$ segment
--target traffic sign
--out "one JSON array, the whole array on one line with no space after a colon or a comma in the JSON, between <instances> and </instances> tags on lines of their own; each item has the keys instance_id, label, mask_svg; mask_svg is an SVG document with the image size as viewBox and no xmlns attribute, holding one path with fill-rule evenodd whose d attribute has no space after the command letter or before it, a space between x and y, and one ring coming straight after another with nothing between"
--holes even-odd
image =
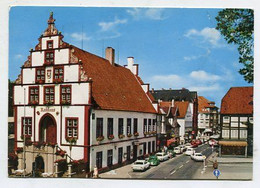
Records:
<instances>
[{"instance_id":1,"label":"traffic sign","mask_svg":"<svg viewBox=\"0 0 260 188\"><path fill-rule=\"evenodd\" d=\"M220 175L221 174L219 170L217 169L216 168L213 172L214 175L218 178Z\"/></svg>"}]
</instances>

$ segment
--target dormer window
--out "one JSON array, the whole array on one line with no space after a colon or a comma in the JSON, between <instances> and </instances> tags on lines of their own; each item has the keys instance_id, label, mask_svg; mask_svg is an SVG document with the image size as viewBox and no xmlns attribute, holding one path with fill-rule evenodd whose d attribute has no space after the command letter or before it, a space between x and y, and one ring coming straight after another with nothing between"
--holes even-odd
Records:
<instances>
[{"instance_id":1,"label":"dormer window","mask_svg":"<svg viewBox=\"0 0 260 188\"><path fill-rule=\"evenodd\" d=\"M48 42L47 40L47 49L52 49L53 47L53 40L49 40Z\"/></svg>"},{"instance_id":2,"label":"dormer window","mask_svg":"<svg viewBox=\"0 0 260 188\"><path fill-rule=\"evenodd\" d=\"M54 64L54 51L46 51L45 54L45 63L46 65L50 65Z\"/></svg>"}]
</instances>

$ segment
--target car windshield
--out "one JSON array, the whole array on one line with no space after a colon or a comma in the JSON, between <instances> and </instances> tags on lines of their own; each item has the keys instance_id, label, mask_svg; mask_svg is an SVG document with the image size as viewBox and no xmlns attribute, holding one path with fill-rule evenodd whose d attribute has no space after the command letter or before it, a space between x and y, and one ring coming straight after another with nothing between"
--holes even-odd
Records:
<instances>
[{"instance_id":1,"label":"car windshield","mask_svg":"<svg viewBox=\"0 0 260 188\"><path fill-rule=\"evenodd\" d=\"M141 162L135 162L136 165L143 165L145 163Z\"/></svg>"},{"instance_id":2,"label":"car windshield","mask_svg":"<svg viewBox=\"0 0 260 188\"><path fill-rule=\"evenodd\" d=\"M159 156L163 156L163 154L159 153L155 155Z\"/></svg>"},{"instance_id":3,"label":"car windshield","mask_svg":"<svg viewBox=\"0 0 260 188\"><path fill-rule=\"evenodd\" d=\"M174 148L174 150L179 150L181 148Z\"/></svg>"},{"instance_id":4,"label":"car windshield","mask_svg":"<svg viewBox=\"0 0 260 188\"><path fill-rule=\"evenodd\" d=\"M202 156L202 154L197 154L197 156Z\"/></svg>"}]
</instances>

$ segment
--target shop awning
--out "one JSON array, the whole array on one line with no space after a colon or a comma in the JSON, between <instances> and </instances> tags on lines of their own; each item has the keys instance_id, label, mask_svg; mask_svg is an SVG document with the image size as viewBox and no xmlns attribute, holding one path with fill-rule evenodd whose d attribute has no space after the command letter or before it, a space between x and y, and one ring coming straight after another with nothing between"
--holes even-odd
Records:
<instances>
[{"instance_id":1,"label":"shop awning","mask_svg":"<svg viewBox=\"0 0 260 188\"><path fill-rule=\"evenodd\" d=\"M205 133L209 132L212 133L212 130L210 129L206 129L202 132Z\"/></svg>"},{"instance_id":2,"label":"shop awning","mask_svg":"<svg viewBox=\"0 0 260 188\"><path fill-rule=\"evenodd\" d=\"M167 142L167 146L168 146L173 143L175 143L176 139L174 138L170 138L172 139L168 139Z\"/></svg>"},{"instance_id":3,"label":"shop awning","mask_svg":"<svg viewBox=\"0 0 260 188\"><path fill-rule=\"evenodd\" d=\"M213 135L211 136L210 137L210 138L215 139L219 139L220 137L220 135Z\"/></svg>"},{"instance_id":4,"label":"shop awning","mask_svg":"<svg viewBox=\"0 0 260 188\"><path fill-rule=\"evenodd\" d=\"M246 147L248 145L246 141L219 141L219 145L226 146L241 146Z\"/></svg>"}]
</instances>

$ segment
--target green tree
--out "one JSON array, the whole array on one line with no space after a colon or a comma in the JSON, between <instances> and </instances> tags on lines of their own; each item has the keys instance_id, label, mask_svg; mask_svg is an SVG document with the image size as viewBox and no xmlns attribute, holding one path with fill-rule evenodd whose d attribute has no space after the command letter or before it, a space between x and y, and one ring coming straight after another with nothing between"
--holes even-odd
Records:
<instances>
[{"instance_id":1,"label":"green tree","mask_svg":"<svg viewBox=\"0 0 260 188\"><path fill-rule=\"evenodd\" d=\"M249 9L224 9L218 13L218 16L216 17L217 23L216 29L220 31L220 32L228 43L232 43L238 45L238 51L240 55L239 60L244 66L243 68L239 70L239 73L244 76L244 80L249 83L253 83L254 71L254 59L253 55L254 49L254 14L253 10Z\"/></svg>"}]
</instances>

